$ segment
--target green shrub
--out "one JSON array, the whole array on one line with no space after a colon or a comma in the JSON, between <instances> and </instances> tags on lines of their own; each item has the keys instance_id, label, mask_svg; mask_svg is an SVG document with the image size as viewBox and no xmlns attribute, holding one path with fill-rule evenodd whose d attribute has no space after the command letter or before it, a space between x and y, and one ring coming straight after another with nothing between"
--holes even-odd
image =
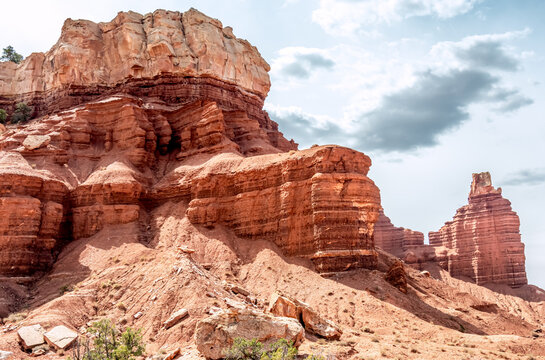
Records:
<instances>
[{"instance_id":1,"label":"green shrub","mask_svg":"<svg viewBox=\"0 0 545 360\"><path fill-rule=\"evenodd\" d=\"M29 106L25 103L21 102L16 105L14 113L12 114L11 121L13 123L23 123L29 120L30 119L33 112L33 108Z\"/></svg>"},{"instance_id":2,"label":"green shrub","mask_svg":"<svg viewBox=\"0 0 545 360\"><path fill-rule=\"evenodd\" d=\"M236 338L232 346L228 351L226 356L226 360L291 360L296 359L298 351L293 345L293 343L285 339L280 339L265 349L262 343L255 339L248 340L241 338Z\"/></svg>"},{"instance_id":3,"label":"green shrub","mask_svg":"<svg viewBox=\"0 0 545 360\"><path fill-rule=\"evenodd\" d=\"M141 356L145 351L140 330L135 331L129 327L122 333L117 330L110 320L104 319L92 324L88 331L94 338L94 346L91 347L88 340L78 343L73 350L73 360L134 360L136 356Z\"/></svg>"},{"instance_id":4,"label":"green shrub","mask_svg":"<svg viewBox=\"0 0 545 360\"><path fill-rule=\"evenodd\" d=\"M0 109L0 123L4 124L6 121L7 117L7 113L4 109Z\"/></svg>"},{"instance_id":5,"label":"green shrub","mask_svg":"<svg viewBox=\"0 0 545 360\"><path fill-rule=\"evenodd\" d=\"M62 295L68 292L70 292L74 290L74 287L71 285L67 284L60 287L59 290L60 295Z\"/></svg>"},{"instance_id":6,"label":"green shrub","mask_svg":"<svg viewBox=\"0 0 545 360\"><path fill-rule=\"evenodd\" d=\"M19 63L23 60L23 56L17 53L12 46L7 46L7 47L3 49L3 54L0 60L7 61L11 61L18 64Z\"/></svg>"},{"instance_id":7,"label":"green shrub","mask_svg":"<svg viewBox=\"0 0 545 360\"><path fill-rule=\"evenodd\" d=\"M285 339L280 339L274 343L270 346L268 351L262 355L261 360L292 360L296 358L298 351L293 345L293 343Z\"/></svg>"},{"instance_id":8,"label":"green shrub","mask_svg":"<svg viewBox=\"0 0 545 360\"><path fill-rule=\"evenodd\" d=\"M255 339L248 340L243 338L236 338L232 346L228 351L226 356L226 360L260 360L263 354L263 347L262 343Z\"/></svg>"}]
</instances>

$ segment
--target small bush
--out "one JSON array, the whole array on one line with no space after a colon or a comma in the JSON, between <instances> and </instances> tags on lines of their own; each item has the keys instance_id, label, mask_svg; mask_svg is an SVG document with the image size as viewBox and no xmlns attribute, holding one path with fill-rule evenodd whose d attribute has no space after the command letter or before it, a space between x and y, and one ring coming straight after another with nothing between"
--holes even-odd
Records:
<instances>
[{"instance_id":1,"label":"small bush","mask_svg":"<svg viewBox=\"0 0 545 360\"><path fill-rule=\"evenodd\" d=\"M293 345L293 343L285 339L279 339L278 341L272 344L267 352L262 355L261 360L292 360L296 358L298 351Z\"/></svg>"},{"instance_id":2,"label":"small bush","mask_svg":"<svg viewBox=\"0 0 545 360\"><path fill-rule=\"evenodd\" d=\"M232 346L228 351L226 356L226 360L260 360L263 354L263 347L262 343L255 339L248 340L243 338L236 338Z\"/></svg>"},{"instance_id":3,"label":"small bush","mask_svg":"<svg viewBox=\"0 0 545 360\"><path fill-rule=\"evenodd\" d=\"M263 344L256 339L249 340L241 338L235 338L233 346L227 351L226 360L292 360L296 358L298 352L297 348L293 346L293 343L285 339L280 339L271 345L266 350L263 345Z\"/></svg>"},{"instance_id":4,"label":"small bush","mask_svg":"<svg viewBox=\"0 0 545 360\"><path fill-rule=\"evenodd\" d=\"M16 105L14 113L12 114L11 121L13 123L24 123L30 120L31 116L33 112L33 108L29 106L25 103L21 102Z\"/></svg>"},{"instance_id":5,"label":"small bush","mask_svg":"<svg viewBox=\"0 0 545 360\"><path fill-rule=\"evenodd\" d=\"M66 285L61 286L59 289L60 295L62 295L68 292L70 292L74 290L74 287L71 285L66 284Z\"/></svg>"},{"instance_id":6,"label":"small bush","mask_svg":"<svg viewBox=\"0 0 545 360\"><path fill-rule=\"evenodd\" d=\"M92 324L88 331L95 339L92 347L87 339L77 343L73 350L73 360L134 360L137 356L141 356L145 350L140 330L135 331L129 327L122 334L108 319L104 319Z\"/></svg>"},{"instance_id":7,"label":"small bush","mask_svg":"<svg viewBox=\"0 0 545 360\"><path fill-rule=\"evenodd\" d=\"M0 123L4 124L6 121L7 117L7 113L4 109L0 109Z\"/></svg>"}]
</instances>

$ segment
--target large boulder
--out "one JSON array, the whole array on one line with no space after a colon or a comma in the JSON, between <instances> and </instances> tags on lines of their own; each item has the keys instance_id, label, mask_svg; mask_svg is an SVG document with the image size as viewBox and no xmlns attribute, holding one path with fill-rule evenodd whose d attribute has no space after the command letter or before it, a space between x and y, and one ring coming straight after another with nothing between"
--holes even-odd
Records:
<instances>
[{"instance_id":1,"label":"large boulder","mask_svg":"<svg viewBox=\"0 0 545 360\"><path fill-rule=\"evenodd\" d=\"M233 343L235 338L256 339L265 343L271 343L279 339L283 338L293 342L295 346L299 346L302 341L304 334L304 330L300 323L295 319L284 317L278 317L251 310L228 309L230 310L223 310L211 316L200 321L197 325L195 333L195 341L197 345L197 349L206 357L210 359L219 359L225 357L226 351L230 348Z\"/></svg>"},{"instance_id":2,"label":"large boulder","mask_svg":"<svg viewBox=\"0 0 545 360\"><path fill-rule=\"evenodd\" d=\"M342 330L334 323L322 317L308 305L300 301L291 298L278 292L274 292L270 301L269 312L278 316L283 316L298 319L307 331L321 337L328 339L339 339L342 334Z\"/></svg>"}]
</instances>

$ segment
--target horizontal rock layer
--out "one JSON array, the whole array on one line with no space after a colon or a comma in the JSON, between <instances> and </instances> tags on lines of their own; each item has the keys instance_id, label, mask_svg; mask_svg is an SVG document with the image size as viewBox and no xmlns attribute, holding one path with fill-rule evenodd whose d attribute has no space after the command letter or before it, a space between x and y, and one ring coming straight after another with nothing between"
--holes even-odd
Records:
<instances>
[{"instance_id":1,"label":"horizontal rock layer","mask_svg":"<svg viewBox=\"0 0 545 360\"><path fill-rule=\"evenodd\" d=\"M83 20L65 22L60 39L46 54L32 54L20 64L0 63L0 106L11 112L17 102L24 101L33 106L36 119L25 125L10 125L0 136L0 158L6 166L0 166L0 197L7 215L0 225L1 239L0 274L29 273L48 268L61 244L69 240L89 237L109 227L122 224L135 224L142 242L153 239L151 211L166 202L183 202L186 214L176 214L203 228L222 224L241 238L266 239L274 243L287 255L312 259L318 270L324 272L376 266L377 258L373 242L373 232L380 205L379 190L367 176L371 161L367 156L346 148L327 146L296 152L297 144L286 140L262 107L269 88L268 65L248 42L237 38L218 21L191 9L184 13L159 10L143 16L133 12L121 13L111 22L98 24Z\"/></svg>"},{"instance_id":2,"label":"horizontal rock layer","mask_svg":"<svg viewBox=\"0 0 545 360\"><path fill-rule=\"evenodd\" d=\"M319 271L327 272L359 267L375 267L376 261L373 240L373 225L377 219L380 202L378 187L366 176L371 164L370 158L356 151L336 146L316 147L308 150L283 152L296 146L279 133L240 108L227 108L211 100L198 100L185 105L169 104L155 97L151 100L120 94L9 129L0 136L0 147L8 167L0 171L0 192L10 199L20 195L37 197L18 211L13 223L5 223L3 229L6 236L19 236L22 240L6 242L4 269L26 262L37 255L43 262L25 270L31 272L51 263L52 257L42 254L56 248L62 227L68 227L71 238L89 237L111 225L136 223L145 228L149 210L167 201L187 202L187 217L193 224L206 226L225 225L241 238L266 239L276 243L286 255L311 258ZM31 219L36 224L25 229L33 234L19 233L15 224ZM25 169L30 175L20 181L13 178L12 169ZM31 247L21 236L32 236ZM143 230L141 236L145 241L147 232ZM43 194L44 185L51 189Z\"/></svg>"},{"instance_id":3,"label":"horizontal rock layer","mask_svg":"<svg viewBox=\"0 0 545 360\"><path fill-rule=\"evenodd\" d=\"M424 237L423 233L400 227L395 227L390 220L384 213L381 208L377 223L375 225L375 246L376 246L396 256L401 257L404 252L410 249L424 244Z\"/></svg>"}]
</instances>

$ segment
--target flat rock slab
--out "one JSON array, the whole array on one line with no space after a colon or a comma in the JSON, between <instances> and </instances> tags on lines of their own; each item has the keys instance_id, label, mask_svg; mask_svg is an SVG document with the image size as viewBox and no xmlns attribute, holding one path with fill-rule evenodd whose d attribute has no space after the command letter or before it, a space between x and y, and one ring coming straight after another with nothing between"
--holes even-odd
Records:
<instances>
[{"instance_id":1,"label":"flat rock slab","mask_svg":"<svg viewBox=\"0 0 545 360\"><path fill-rule=\"evenodd\" d=\"M57 349L61 349L63 350L67 348L77 339L78 335L75 331L72 330L63 325L55 327L48 332L43 335L45 339L49 345L54 347Z\"/></svg>"},{"instance_id":2,"label":"flat rock slab","mask_svg":"<svg viewBox=\"0 0 545 360\"><path fill-rule=\"evenodd\" d=\"M188 310L186 309L180 309L172 314L165 322L164 325L166 329L167 329L175 325L181 320L188 315Z\"/></svg>"},{"instance_id":3,"label":"flat rock slab","mask_svg":"<svg viewBox=\"0 0 545 360\"><path fill-rule=\"evenodd\" d=\"M40 324L35 324L37 325L25 326L20 328L17 333L22 344L25 349L30 349L45 343L44 336L45 331Z\"/></svg>"}]
</instances>

